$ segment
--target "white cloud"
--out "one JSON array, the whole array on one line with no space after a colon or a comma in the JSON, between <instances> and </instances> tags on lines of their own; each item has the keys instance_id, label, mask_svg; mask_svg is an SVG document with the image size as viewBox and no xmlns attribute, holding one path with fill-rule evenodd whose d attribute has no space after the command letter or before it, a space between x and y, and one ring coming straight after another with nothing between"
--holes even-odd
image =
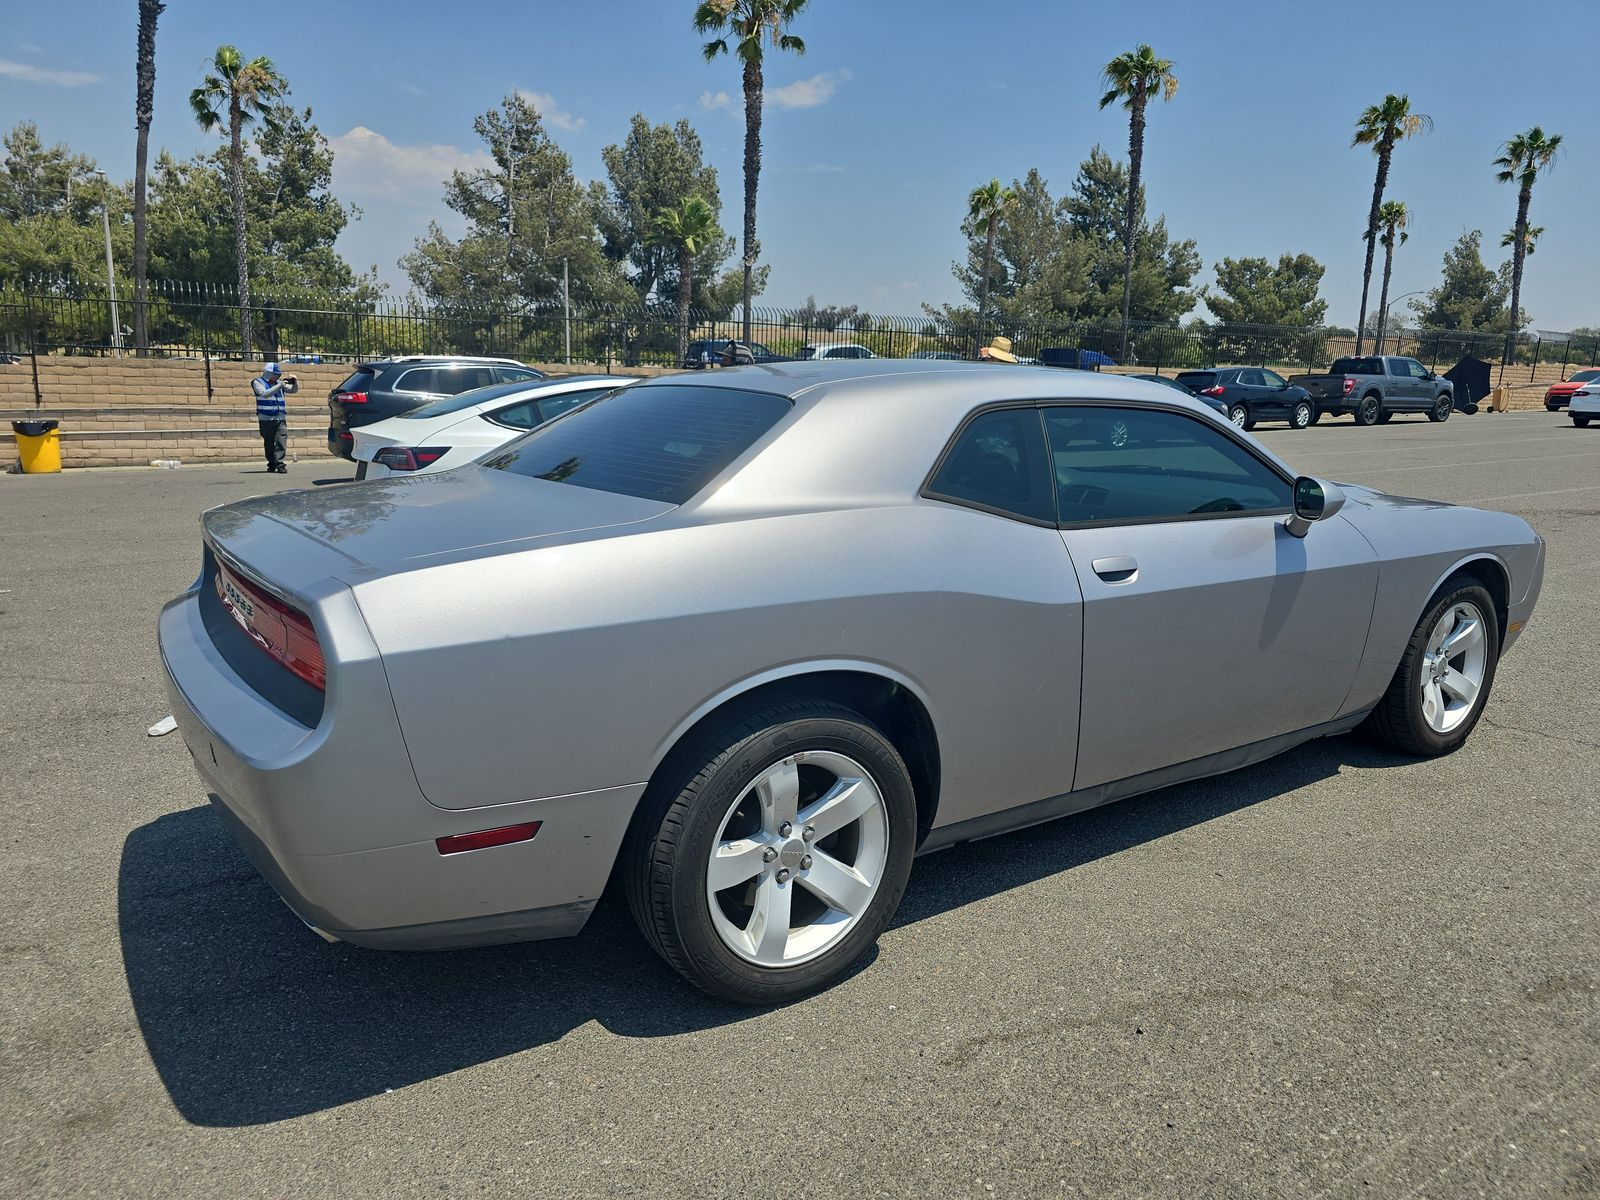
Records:
<instances>
[{"instance_id":1,"label":"white cloud","mask_svg":"<svg viewBox=\"0 0 1600 1200\"><path fill-rule=\"evenodd\" d=\"M707 90L702 92L699 101L699 105L703 110L713 111L732 107L732 98L728 92L724 90L713 92Z\"/></svg>"},{"instance_id":2,"label":"white cloud","mask_svg":"<svg viewBox=\"0 0 1600 1200\"><path fill-rule=\"evenodd\" d=\"M847 170L845 167L833 164L819 162L813 165L808 169L813 173L843 173Z\"/></svg>"},{"instance_id":3,"label":"white cloud","mask_svg":"<svg viewBox=\"0 0 1600 1200\"><path fill-rule=\"evenodd\" d=\"M426 97L428 93L415 83L407 80L400 80L397 85L399 89L411 95L419 97Z\"/></svg>"},{"instance_id":4,"label":"white cloud","mask_svg":"<svg viewBox=\"0 0 1600 1200\"><path fill-rule=\"evenodd\" d=\"M839 85L850 80L853 76L847 68L829 72L825 72L775 88L768 88L765 93L765 101L779 109L799 109L816 107L827 102L834 94Z\"/></svg>"},{"instance_id":5,"label":"white cloud","mask_svg":"<svg viewBox=\"0 0 1600 1200\"><path fill-rule=\"evenodd\" d=\"M409 198L430 203L437 199L443 184L455 170L469 171L490 166L493 160L482 150L468 151L449 144L396 144L380 133L359 125L329 141L334 153L335 189L353 194Z\"/></svg>"},{"instance_id":6,"label":"white cloud","mask_svg":"<svg viewBox=\"0 0 1600 1200\"><path fill-rule=\"evenodd\" d=\"M44 68L0 58L0 76L13 78L26 82L50 84L67 87L76 87L99 82L100 76L86 72Z\"/></svg>"},{"instance_id":7,"label":"white cloud","mask_svg":"<svg viewBox=\"0 0 1600 1200\"><path fill-rule=\"evenodd\" d=\"M43 48L35 43L25 41L17 43L18 49L27 54L34 56L39 56L44 53Z\"/></svg>"},{"instance_id":8,"label":"white cloud","mask_svg":"<svg viewBox=\"0 0 1600 1200\"><path fill-rule=\"evenodd\" d=\"M519 88L518 95L533 106L544 120L554 127L571 132L576 132L587 126L587 119L560 108L553 97L547 93L541 93Z\"/></svg>"}]
</instances>

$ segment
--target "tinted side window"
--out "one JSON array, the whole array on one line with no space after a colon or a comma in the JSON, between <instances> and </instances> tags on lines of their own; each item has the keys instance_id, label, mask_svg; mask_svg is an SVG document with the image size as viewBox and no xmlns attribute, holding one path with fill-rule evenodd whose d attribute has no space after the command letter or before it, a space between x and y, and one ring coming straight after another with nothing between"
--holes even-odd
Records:
<instances>
[{"instance_id":1,"label":"tinted side window","mask_svg":"<svg viewBox=\"0 0 1600 1200\"><path fill-rule=\"evenodd\" d=\"M475 366L438 368L435 374L435 390L448 395L456 395L495 383L495 368Z\"/></svg>"},{"instance_id":2,"label":"tinted side window","mask_svg":"<svg viewBox=\"0 0 1600 1200\"><path fill-rule=\"evenodd\" d=\"M1263 382L1262 371L1255 369L1245 369L1238 372L1237 381L1240 385L1251 386L1261 386Z\"/></svg>"},{"instance_id":3,"label":"tinted side window","mask_svg":"<svg viewBox=\"0 0 1600 1200\"><path fill-rule=\"evenodd\" d=\"M932 496L979 505L1026 518L1053 522L1057 514L1049 483L1045 449L1038 410L1031 408L996 410L978 416L965 427L947 453L927 490Z\"/></svg>"},{"instance_id":4,"label":"tinted side window","mask_svg":"<svg viewBox=\"0 0 1600 1200\"><path fill-rule=\"evenodd\" d=\"M677 504L685 502L769 430L791 409L788 399L781 396L723 388L686 385L665 385L617 390L561 420L539 426L532 433L480 462L480 466L577 486Z\"/></svg>"},{"instance_id":5,"label":"tinted side window","mask_svg":"<svg viewBox=\"0 0 1600 1200\"><path fill-rule=\"evenodd\" d=\"M1259 372L1261 376L1263 383L1267 386L1275 388L1282 388L1287 386L1286 381L1274 371L1264 369Z\"/></svg>"},{"instance_id":6,"label":"tinted side window","mask_svg":"<svg viewBox=\"0 0 1600 1200\"><path fill-rule=\"evenodd\" d=\"M438 383L438 372L432 368L418 368L404 372L393 385L393 389L398 392L404 392L430 394L439 394L441 390Z\"/></svg>"},{"instance_id":7,"label":"tinted side window","mask_svg":"<svg viewBox=\"0 0 1600 1200\"><path fill-rule=\"evenodd\" d=\"M1289 510L1291 485L1237 442L1198 419L1175 413L1142 410L1066 406L1044 410L1061 523L1141 522L1205 514L1279 512Z\"/></svg>"},{"instance_id":8,"label":"tinted side window","mask_svg":"<svg viewBox=\"0 0 1600 1200\"><path fill-rule=\"evenodd\" d=\"M1427 370L1419 362L1409 359L1402 360L1407 371L1412 378L1422 379L1427 376Z\"/></svg>"},{"instance_id":9,"label":"tinted side window","mask_svg":"<svg viewBox=\"0 0 1600 1200\"><path fill-rule=\"evenodd\" d=\"M485 415L495 422L517 429L528 430L540 423L541 419L536 402L530 400L517 403Z\"/></svg>"},{"instance_id":10,"label":"tinted side window","mask_svg":"<svg viewBox=\"0 0 1600 1200\"><path fill-rule=\"evenodd\" d=\"M540 399L537 403L541 419L547 421L600 396L613 389L609 388L597 389L566 393Z\"/></svg>"},{"instance_id":11,"label":"tinted side window","mask_svg":"<svg viewBox=\"0 0 1600 1200\"><path fill-rule=\"evenodd\" d=\"M544 378L540 373L530 369L507 367L499 367L494 370L500 382L513 382L533 380Z\"/></svg>"}]
</instances>

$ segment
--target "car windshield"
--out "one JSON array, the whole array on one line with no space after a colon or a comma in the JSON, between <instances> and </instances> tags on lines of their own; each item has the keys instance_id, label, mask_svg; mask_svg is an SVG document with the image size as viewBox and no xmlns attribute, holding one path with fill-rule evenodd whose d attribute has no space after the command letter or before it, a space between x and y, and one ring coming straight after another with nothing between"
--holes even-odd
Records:
<instances>
[{"instance_id":1,"label":"car windshield","mask_svg":"<svg viewBox=\"0 0 1600 1200\"><path fill-rule=\"evenodd\" d=\"M786 397L717 387L665 385L616 391L570 413L480 462L482 466L550 481L675 504L686 501L772 427L791 407Z\"/></svg>"}]
</instances>

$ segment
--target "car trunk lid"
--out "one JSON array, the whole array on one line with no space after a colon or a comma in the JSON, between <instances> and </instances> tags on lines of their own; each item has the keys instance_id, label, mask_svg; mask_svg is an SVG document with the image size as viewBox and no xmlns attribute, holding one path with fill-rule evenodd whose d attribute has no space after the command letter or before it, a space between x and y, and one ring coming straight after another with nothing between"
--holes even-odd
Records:
<instances>
[{"instance_id":1,"label":"car trunk lid","mask_svg":"<svg viewBox=\"0 0 1600 1200\"><path fill-rule=\"evenodd\" d=\"M642 521L673 509L666 503L469 466L451 471L260 496L208 512L203 519L206 536L268 582L293 592L331 575L352 581L428 565L447 555L494 546L510 549L542 539Z\"/></svg>"}]
</instances>

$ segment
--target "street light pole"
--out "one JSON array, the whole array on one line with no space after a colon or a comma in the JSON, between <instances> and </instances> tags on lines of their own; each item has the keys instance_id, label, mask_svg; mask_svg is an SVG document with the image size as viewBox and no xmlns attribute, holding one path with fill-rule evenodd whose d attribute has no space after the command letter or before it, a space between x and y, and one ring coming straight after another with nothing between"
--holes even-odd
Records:
<instances>
[{"instance_id":1,"label":"street light pole","mask_svg":"<svg viewBox=\"0 0 1600 1200\"><path fill-rule=\"evenodd\" d=\"M1380 312L1378 322L1379 337L1376 353L1381 356L1383 352L1383 340L1386 334L1388 314L1392 307L1400 301L1413 296L1424 294L1427 289L1419 289L1389 299ZM1399 338L1397 334L1397 349L1399 345Z\"/></svg>"},{"instance_id":2,"label":"street light pole","mask_svg":"<svg viewBox=\"0 0 1600 1200\"><path fill-rule=\"evenodd\" d=\"M115 281L109 215L109 187L106 173L102 170L95 171L102 183L102 207L111 328L111 343L117 358L122 356L122 339Z\"/></svg>"}]
</instances>

